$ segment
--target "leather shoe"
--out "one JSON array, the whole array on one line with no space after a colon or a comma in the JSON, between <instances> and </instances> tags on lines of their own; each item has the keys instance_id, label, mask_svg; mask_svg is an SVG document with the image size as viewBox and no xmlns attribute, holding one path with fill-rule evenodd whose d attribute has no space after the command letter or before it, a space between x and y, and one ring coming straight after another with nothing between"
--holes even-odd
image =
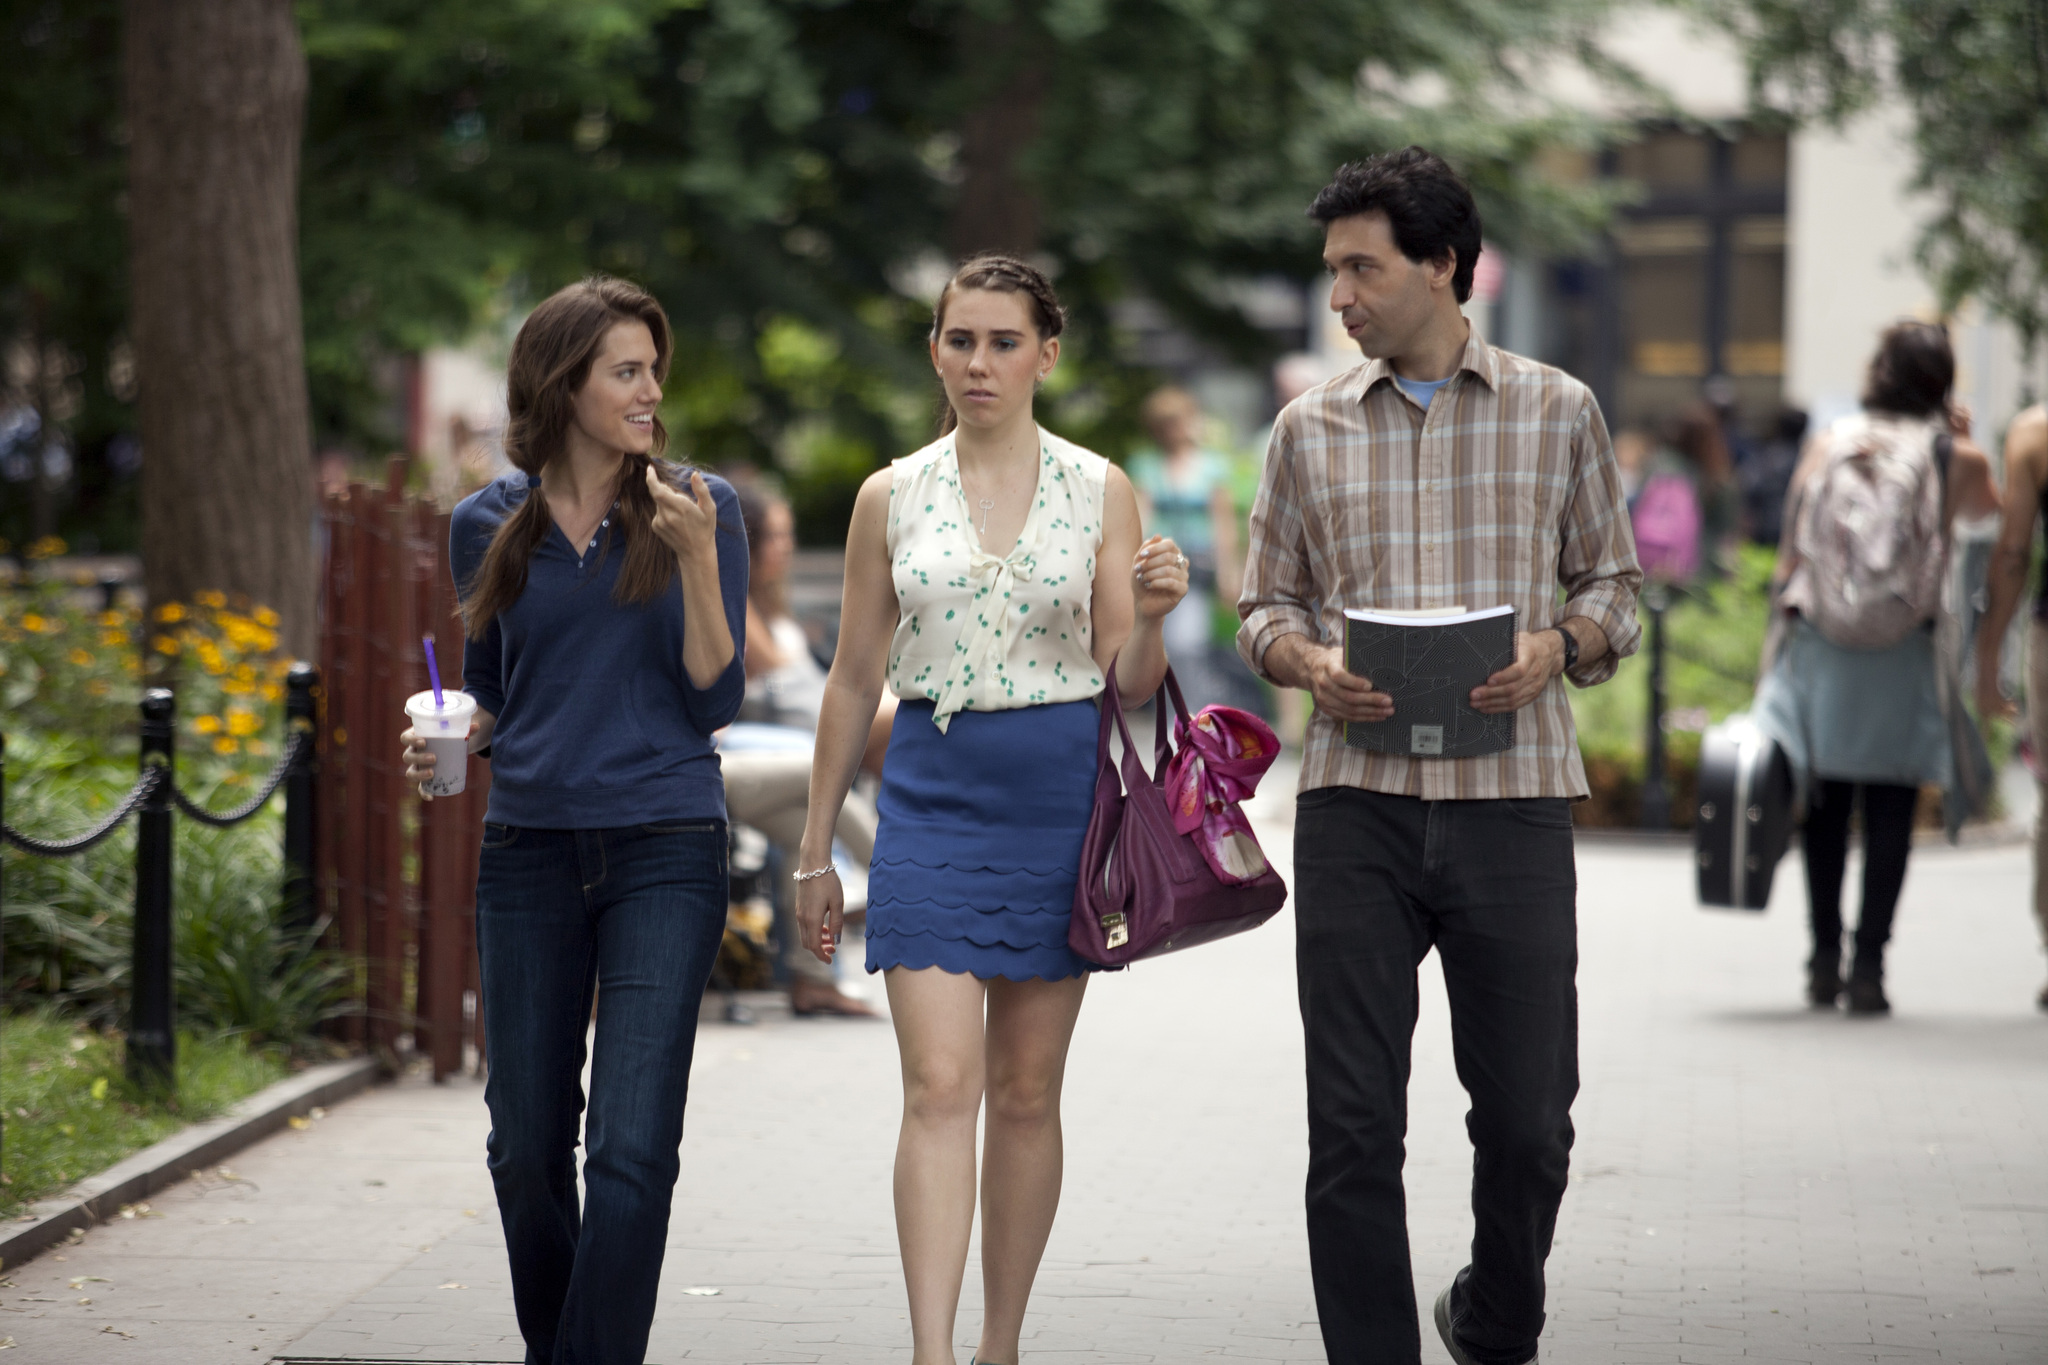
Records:
<instances>
[{"instance_id":1,"label":"leather shoe","mask_svg":"<svg viewBox=\"0 0 2048 1365\"><path fill-rule=\"evenodd\" d=\"M1457 1340L1454 1334L1450 1314L1451 1287L1446 1287L1439 1295L1434 1306L1434 1320L1441 1339L1455 1365L1477 1365ZM1524 1365L1536 1365L1539 1355L1533 1354Z\"/></svg>"}]
</instances>

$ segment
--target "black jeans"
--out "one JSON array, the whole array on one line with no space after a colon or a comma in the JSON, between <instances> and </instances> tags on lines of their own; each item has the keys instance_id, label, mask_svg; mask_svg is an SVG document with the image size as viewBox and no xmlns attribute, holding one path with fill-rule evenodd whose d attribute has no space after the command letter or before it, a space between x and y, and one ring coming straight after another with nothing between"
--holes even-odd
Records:
<instances>
[{"instance_id":1,"label":"black jeans","mask_svg":"<svg viewBox=\"0 0 2048 1365\"><path fill-rule=\"evenodd\" d=\"M507 1243L514 1302L529 1365L640 1365L650 1330L669 1221L699 1005L722 938L727 900L727 830L723 820L696 820L611 829L549 830L486 824L478 887L477 943L490 1062L485 1096L491 1120L487 1154ZM578 1201L576 1147L585 1098L581 1080L594 988L599 988L582 1198Z\"/></svg>"},{"instance_id":2,"label":"black jeans","mask_svg":"<svg viewBox=\"0 0 2048 1365\"><path fill-rule=\"evenodd\" d=\"M1451 1309L1459 1344L1481 1365L1517 1365L1532 1358L1544 1320L1544 1269L1566 1180L1573 1133L1568 1111L1577 1091L1576 881L1570 813L1564 799L1437 801L1332 786L1299 797L1295 844L1298 985L1306 1039L1310 1155L1306 1197L1310 1253L1322 1333L1331 1365L1417 1365L1420 1349L1402 1182L1412 1035L1418 1012L1417 966L1433 945L1438 950L1448 990L1457 1072L1472 1101L1466 1125L1475 1149L1471 1261L1454 1282Z\"/></svg>"},{"instance_id":3,"label":"black jeans","mask_svg":"<svg viewBox=\"0 0 2048 1365\"><path fill-rule=\"evenodd\" d=\"M1906 872L1918 791L1913 786L1817 781L1802 836L1814 947L1812 969L1839 968L1844 930L1840 907L1847 860L1850 821L1857 791L1862 791L1864 843L1865 851L1860 914L1855 936L1853 976L1882 980L1883 957Z\"/></svg>"}]
</instances>

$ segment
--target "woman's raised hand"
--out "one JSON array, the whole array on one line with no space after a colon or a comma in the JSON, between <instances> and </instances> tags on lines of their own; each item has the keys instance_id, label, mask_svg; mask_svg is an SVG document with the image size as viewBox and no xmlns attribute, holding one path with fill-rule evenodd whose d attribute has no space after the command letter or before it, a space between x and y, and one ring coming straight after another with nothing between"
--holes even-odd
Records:
<instances>
[{"instance_id":1,"label":"woman's raised hand","mask_svg":"<svg viewBox=\"0 0 2048 1365\"><path fill-rule=\"evenodd\" d=\"M674 489L661 479L651 462L645 475L655 506L652 528L681 560L716 563L717 514L715 503L700 472L691 470L689 495Z\"/></svg>"},{"instance_id":2,"label":"woman's raised hand","mask_svg":"<svg viewBox=\"0 0 2048 1365\"><path fill-rule=\"evenodd\" d=\"M1171 612L1187 593L1189 584L1188 571L1189 561L1172 539L1155 535L1140 546L1133 564L1135 607L1141 620L1160 620Z\"/></svg>"},{"instance_id":3,"label":"woman's raised hand","mask_svg":"<svg viewBox=\"0 0 2048 1365\"><path fill-rule=\"evenodd\" d=\"M822 876L801 880L796 883L796 914L800 943L827 965L832 962L844 928L844 892L837 871Z\"/></svg>"}]
</instances>

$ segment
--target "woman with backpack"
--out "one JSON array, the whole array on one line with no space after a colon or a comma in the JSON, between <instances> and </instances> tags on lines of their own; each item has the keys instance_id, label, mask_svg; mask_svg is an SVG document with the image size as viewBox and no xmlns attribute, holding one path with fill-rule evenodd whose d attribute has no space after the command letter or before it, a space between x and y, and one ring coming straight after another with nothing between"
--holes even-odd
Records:
<instances>
[{"instance_id":1,"label":"woman with backpack","mask_svg":"<svg viewBox=\"0 0 2048 1365\"><path fill-rule=\"evenodd\" d=\"M1951 406L1955 362L1945 326L1907 321L1887 329L1869 368L1861 410L1813 438L1792 480L1774 589L1780 617L1773 623L1774 650L1755 702L1757 724L1784 749L1805 793L1804 855L1813 939L1807 998L1815 1008L1833 1008L1846 991L1850 1014L1886 1013L1883 959L1907 865L1919 787L1953 785L1954 761L1937 673L1936 623L1941 611L1951 521L1958 510L1977 516L1998 506L1989 461ZM1841 907L1851 815L1860 794L1865 852L1861 908L1848 978L1842 976L1843 925Z\"/></svg>"}]
</instances>

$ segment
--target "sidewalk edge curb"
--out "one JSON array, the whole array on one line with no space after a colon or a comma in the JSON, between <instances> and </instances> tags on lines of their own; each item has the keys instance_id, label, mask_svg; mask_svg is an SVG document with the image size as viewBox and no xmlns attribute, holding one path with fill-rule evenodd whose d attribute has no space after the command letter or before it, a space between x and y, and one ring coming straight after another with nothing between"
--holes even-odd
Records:
<instances>
[{"instance_id":1,"label":"sidewalk edge curb","mask_svg":"<svg viewBox=\"0 0 2048 1365\"><path fill-rule=\"evenodd\" d=\"M368 1087L381 1074L377 1059L365 1056L321 1065L283 1079L239 1102L219 1118L191 1126L76 1184L63 1194L28 1206L37 1217L33 1222L0 1225L0 1269L13 1269L76 1230L90 1227L198 1169L236 1153L318 1106L331 1105Z\"/></svg>"}]
</instances>

